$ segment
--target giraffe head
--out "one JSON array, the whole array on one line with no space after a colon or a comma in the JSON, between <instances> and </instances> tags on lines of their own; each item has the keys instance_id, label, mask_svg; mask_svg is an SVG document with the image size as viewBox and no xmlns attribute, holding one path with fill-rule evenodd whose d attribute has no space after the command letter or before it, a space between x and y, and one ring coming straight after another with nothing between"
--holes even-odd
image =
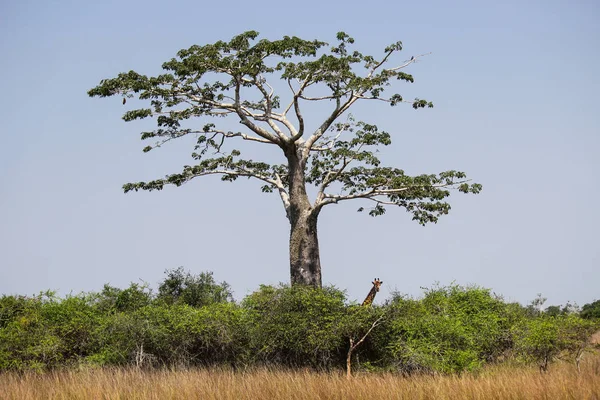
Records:
<instances>
[{"instance_id":1,"label":"giraffe head","mask_svg":"<svg viewBox=\"0 0 600 400\"><path fill-rule=\"evenodd\" d=\"M380 286L382 285L383 281L381 281L377 278L372 282L373 286L365 299L362 304L363 306L367 306L371 305L375 297L377 292L380 290Z\"/></svg>"},{"instance_id":2,"label":"giraffe head","mask_svg":"<svg viewBox=\"0 0 600 400\"><path fill-rule=\"evenodd\" d=\"M380 281L379 278L375 278L373 282L372 283L374 287L374 289L378 292L380 289L380 287L383 283L383 281Z\"/></svg>"}]
</instances>

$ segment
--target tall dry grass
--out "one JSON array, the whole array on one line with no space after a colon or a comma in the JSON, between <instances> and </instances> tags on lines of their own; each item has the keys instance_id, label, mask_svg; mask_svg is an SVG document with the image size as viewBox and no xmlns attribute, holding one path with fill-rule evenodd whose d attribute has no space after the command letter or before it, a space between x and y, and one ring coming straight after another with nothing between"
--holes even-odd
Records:
<instances>
[{"instance_id":1,"label":"tall dry grass","mask_svg":"<svg viewBox=\"0 0 600 400\"><path fill-rule=\"evenodd\" d=\"M365 373L348 380L342 372L323 374L305 371L292 372L259 370L245 373L219 370L155 371L144 371L133 369L95 369L63 371L40 374L30 373L22 375L14 373L0 373L0 398L24 400L31 399L244 399L439 399L591 399L600 400L600 358L596 357L584 361L580 375L572 364L553 365L549 373L542 375L534 368L498 367L488 369L478 374L467 374L460 376L421 376L405 378L391 374Z\"/></svg>"}]
</instances>

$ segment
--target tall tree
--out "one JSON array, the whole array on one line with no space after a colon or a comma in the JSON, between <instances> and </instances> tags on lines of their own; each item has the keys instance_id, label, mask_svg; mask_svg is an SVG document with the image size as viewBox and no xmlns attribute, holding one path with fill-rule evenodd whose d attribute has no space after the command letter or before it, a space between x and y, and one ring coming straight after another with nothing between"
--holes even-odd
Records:
<instances>
[{"instance_id":1,"label":"tall tree","mask_svg":"<svg viewBox=\"0 0 600 400\"><path fill-rule=\"evenodd\" d=\"M192 156L196 165L184 166L181 172L148 182L127 183L122 187L126 193L133 190L161 190L167 184L179 186L196 177L217 174L225 181L233 181L240 177L254 178L262 182L262 192L277 192L281 197L291 228L289 244L291 282L321 287L321 270L316 222L323 207L347 200L368 200L372 206L370 216L384 215L387 206L399 206L412 213L414 220L424 225L449 212L450 206L445 200L453 189L466 193L479 193L481 185L468 183L465 173L453 170L431 175L407 176L402 169L381 166L375 153L378 146L391 144L390 134L369 123L341 117L358 101L380 101L393 106L407 102L415 109L434 107L431 102L421 99L405 101L400 94L384 95L384 89L396 80L413 82L413 76L402 71L422 56L416 56L395 66L387 66L392 57L403 49L400 41L385 48L382 56L378 58L348 49L355 41L343 32L337 33L337 44L327 49L328 43L285 36L282 40L271 41L264 39L257 42L258 32L248 31L229 40L180 50L175 57L161 66L167 72L152 78L132 71L102 81L87 93L93 97L121 96L124 101L135 96L150 103L150 107L127 111L122 118L127 121L156 117L157 130L141 133L142 139L155 139L155 144L144 148L145 153L174 139L195 135L196 143ZM241 151L231 146L240 140L278 146L286 159L283 164L271 164L241 157ZM315 130L308 131L303 108L308 103L322 103L321 109L329 109L322 121L317 121ZM244 126L240 132L223 128L223 117L235 118ZM287 99L275 94L274 79L283 81ZM317 194L312 202L307 193L307 185L314 186ZM204 120L200 126L192 124L195 117Z\"/></svg>"}]
</instances>

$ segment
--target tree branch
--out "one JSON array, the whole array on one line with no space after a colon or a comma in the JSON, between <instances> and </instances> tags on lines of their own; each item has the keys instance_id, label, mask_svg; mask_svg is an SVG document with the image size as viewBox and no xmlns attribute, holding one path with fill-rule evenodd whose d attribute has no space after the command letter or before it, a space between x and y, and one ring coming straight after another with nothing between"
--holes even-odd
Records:
<instances>
[{"instance_id":1,"label":"tree branch","mask_svg":"<svg viewBox=\"0 0 600 400\"><path fill-rule=\"evenodd\" d=\"M409 65L413 63L417 62L417 59L428 55L432 54L432 52L428 52L430 53L425 53L420 55L411 57L411 59L406 61L402 64L396 67L389 69L384 70L386 71L396 71L400 69L404 68Z\"/></svg>"},{"instance_id":2,"label":"tree branch","mask_svg":"<svg viewBox=\"0 0 600 400\"><path fill-rule=\"evenodd\" d=\"M337 105L335 109L331 114L321 125L306 142L304 150L303 155L306 158L309 154L313 145L318 139L322 137L324 133L328 130L335 120L347 110L352 104L359 99L354 94L341 106Z\"/></svg>"},{"instance_id":3,"label":"tree branch","mask_svg":"<svg viewBox=\"0 0 600 400\"><path fill-rule=\"evenodd\" d=\"M243 140L261 142L259 143L277 144L272 141L258 137L250 136L246 134L239 132L234 133L232 132L222 132L225 137L229 138L238 137L242 137Z\"/></svg>"},{"instance_id":4,"label":"tree branch","mask_svg":"<svg viewBox=\"0 0 600 400\"><path fill-rule=\"evenodd\" d=\"M304 120L300 108L298 100L302 95L305 88L309 86L309 81L312 76L308 76L303 82L299 88L298 92L295 92L291 84L291 80L288 78L288 85L293 93L293 97L292 101L284 111L282 116L285 116L293 104L296 116L298 120L299 126L298 131L292 135L291 140L293 143L302 137L304 133Z\"/></svg>"},{"instance_id":5,"label":"tree branch","mask_svg":"<svg viewBox=\"0 0 600 400\"><path fill-rule=\"evenodd\" d=\"M332 113L306 142L304 153L305 158L310 153L312 146L329 128L333 122L349 108L353 104L363 96L369 89L368 88L364 88L357 93L350 91L350 97L344 104L340 106L340 98L347 94L348 90L344 93L334 97L337 101L336 107ZM383 59L372 68L366 78L367 81L372 78L374 74L388 59L395 50L391 49L386 54ZM421 56L414 57L410 60L399 66L391 69L383 70L392 72L405 67L410 64L416 61L416 59L424 55L419 55Z\"/></svg>"},{"instance_id":6,"label":"tree branch","mask_svg":"<svg viewBox=\"0 0 600 400\"><path fill-rule=\"evenodd\" d=\"M374 188L358 193L346 195L335 195L324 193L321 201L317 204L315 204L315 208L330 204L336 204L341 201L363 198L371 200L378 196L392 195L401 193L416 188L440 188L451 187L471 181L471 179L449 183L429 185L415 185L394 189L380 189ZM374 200L382 204L399 205L393 202L385 203L380 200L376 199ZM381 184L380 186L385 186L385 184Z\"/></svg>"},{"instance_id":7,"label":"tree branch","mask_svg":"<svg viewBox=\"0 0 600 400\"><path fill-rule=\"evenodd\" d=\"M345 158L343 160L342 165L338 170L334 171L331 170L327 172L319 188L316 200L314 205L316 206L322 201L325 196L324 192L331 182L335 181L342 173L349 164L357 158L354 155L353 157ZM359 154L363 147L362 143L357 149L354 154Z\"/></svg>"},{"instance_id":8,"label":"tree branch","mask_svg":"<svg viewBox=\"0 0 600 400\"><path fill-rule=\"evenodd\" d=\"M264 82L270 86L265 79L257 75L252 82L259 90L262 94L264 99L265 108L264 119L271 128L276 134L279 138L281 142L285 143L288 139L285 134L281 131L277 125L273 120L272 109L272 100L273 88L269 94L262 84ZM255 118L255 119L262 120L263 118ZM290 126L287 127L290 129Z\"/></svg>"},{"instance_id":9,"label":"tree branch","mask_svg":"<svg viewBox=\"0 0 600 400\"><path fill-rule=\"evenodd\" d=\"M247 117L244 111L249 112L242 109L240 101L240 79L234 78L236 79L235 92L235 102L233 107L242 121L240 122L246 126L261 137L270 141L276 144L281 144L281 140L277 137L272 135L264 129L250 121Z\"/></svg>"},{"instance_id":10,"label":"tree branch","mask_svg":"<svg viewBox=\"0 0 600 400\"><path fill-rule=\"evenodd\" d=\"M328 151L332 149L336 142L342 134L342 130L340 130L336 135L336 136L324 143L324 147L315 147L311 147L311 151L318 152Z\"/></svg>"},{"instance_id":11,"label":"tree branch","mask_svg":"<svg viewBox=\"0 0 600 400\"><path fill-rule=\"evenodd\" d=\"M277 188L281 199L285 209L287 218L289 219L290 217L290 204L289 195L285 189L285 188L279 175L276 172L275 177L274 184Z\"/></svg>"},{"instance_id":12,"label":"tree branch","mask_svg":"<svg viewBox=\"0 0 600 400\"><path fill-rule=\"evenodd\" d=\"M350 379L352 375L351 362L353 352L361 345L375 327L379 325L385 316L385 314L374 321L371 326L358 342L355 342L352 336L349 337L349 342L350 346L347 354L347 358L346 362L347 366L347 378Z\"/></svg>"},{"instance_id":13,"label":"tree branch","mask_svg":"<svg viewBox=\"0 0 600 400\"><path fill-rule=\"evenodd\" d=\"M352 346L351 348L353 352L359 345L363 343L365 339L366 339L373 329L377 327L381 322L384 319L385 315L383 315L373 322L371 326L365 334L358 342L354 343L354 339L351 339Z\"/></svg>"}]
</instances>

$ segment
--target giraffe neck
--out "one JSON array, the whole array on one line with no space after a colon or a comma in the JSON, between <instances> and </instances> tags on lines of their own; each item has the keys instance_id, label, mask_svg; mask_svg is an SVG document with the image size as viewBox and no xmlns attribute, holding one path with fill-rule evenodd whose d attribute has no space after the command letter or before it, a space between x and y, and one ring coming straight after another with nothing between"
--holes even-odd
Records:
<instances>
[{"instance_id":1,"label":"giraffe neck","mask_svg":"<svg viewBox=\"0 0 600 400\"><path fill-rule=\"evenodd\" d=\"M366 306L371 305L376 295L377 291L375 286L374 285L365 299L362 304L362 306Z\"/></svg>"}]
</instances>

